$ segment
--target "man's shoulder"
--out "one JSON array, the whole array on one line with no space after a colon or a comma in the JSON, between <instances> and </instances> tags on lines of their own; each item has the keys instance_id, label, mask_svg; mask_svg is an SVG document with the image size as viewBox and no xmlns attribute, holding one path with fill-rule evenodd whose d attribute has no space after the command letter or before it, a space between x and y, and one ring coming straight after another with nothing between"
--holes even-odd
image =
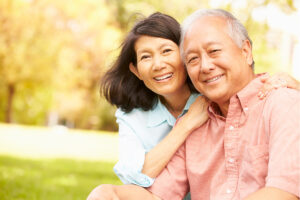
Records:
<instances>
[{"instance_id":1,"label":"man's shoulder","mask_svg":"<svg viewBox=\"0 0 300 200\"><path fill-rule=\"evenodd\" d=\"M284 106L289 104L294 103L300 100L300 92L296 90L288 88L278 88L278 89L271 91L268 96L266 100L266 102L274 104L276 103L280 104L277 106Z\"/></svg>"},{"instance_id":2,"label":"man's shoulder","mask_svg":"<svg viewBox=\"0 0 300 200\"><path fill-rule=\"evenodd\" d=\"M284 117L295 112L299 112L300 100L300 92L296 90L287 88L279 88L279 89L271 91L270 93L265 100L264 109L265 113L269 113L270 114L272 113L276 115L282 115L279 117Z\"/></svg>"}]
</instances>

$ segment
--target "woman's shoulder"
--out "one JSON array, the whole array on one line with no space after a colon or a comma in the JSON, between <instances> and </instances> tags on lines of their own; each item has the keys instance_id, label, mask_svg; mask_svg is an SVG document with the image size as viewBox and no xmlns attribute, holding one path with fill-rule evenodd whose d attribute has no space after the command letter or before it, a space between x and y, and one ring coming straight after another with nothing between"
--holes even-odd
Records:
<instances>
[{"instance_id":1,"label":"woman's shoulder","mask_svg":"<svg viewBox=\"0 0 300 200\"><path fill-rule=\"evenodd\" d=\"M118 119L121 119L126 121L131 120L135 120L139 119L137 120L147 119L148 117L149 111L144 111L143 109L139 108L135 108L129 112L126 112L120 108L118 108L115 113L115 115L118 121Z\"/></svg>"}]
</instances>

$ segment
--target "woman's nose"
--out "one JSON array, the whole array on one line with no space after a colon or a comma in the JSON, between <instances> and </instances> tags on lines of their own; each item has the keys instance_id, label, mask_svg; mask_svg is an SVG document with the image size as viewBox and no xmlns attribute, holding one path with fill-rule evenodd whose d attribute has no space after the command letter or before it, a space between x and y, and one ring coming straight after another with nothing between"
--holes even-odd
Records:
<instances>
[{"instance_id":1,"label":"woman's nose","mask_svg":"<svg viewBox=\"0 0 300 200\"><path fill-rule=\"evenodd\" d=\"M153 69L156 70L160 70L165 67L165 63L162 57L160 56L156 56L154 59L153 65Z\"/></svg>"}]
</instances>

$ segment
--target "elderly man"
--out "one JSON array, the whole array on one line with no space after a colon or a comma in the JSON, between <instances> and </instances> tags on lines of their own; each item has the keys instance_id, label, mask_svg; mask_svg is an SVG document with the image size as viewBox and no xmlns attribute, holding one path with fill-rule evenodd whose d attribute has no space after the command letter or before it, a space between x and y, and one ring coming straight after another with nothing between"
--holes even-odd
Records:
<instances>
[{"instance_id":1,"label":"elderly man","mask_svg":"<svg viewBox=\"0 0 300 200\"><path fill-rule=\"evenodd\" d=\"M154 199L181 200L189 190L193 200L223 200L227 199L264 200L288 200L299 199L300 191L300 95L298 91L285 88L272 91L265 100L259 100L257 94L262 84L253 71L252 45L246 30L230 13L222 10L199 10L187 18L183 24L182 41L181 46L182 56L187 68L188 73L196 89L210 99L212 102L209 108L209 120L192 133L156 180L152 187L147 190L134 186L102 187L111 192L116 199Z\"/></svg>"},{"instance_id":2,"label":"elderly man","mask_svg":"<svg viewBox=\"0 0 300 200\"><path fill-rule=\"evenodd\" d=\"M273 91L265 100L260 101L256 95L261 85L253 70L253 63L251 43L246 30L230 13L220 10L198 11L187 18L183 25L182 55L190 77L196 89L206 96L213 102L209 109L210 118L207 123L197 129L187 140L185 144L177 153L167 167L156 180L150 191L164 199L180 199L190 188L192 199L267 199L298 199L300 192L300 103L300 97L299 92L285 88Z\"/></svg>"}]
</instances>

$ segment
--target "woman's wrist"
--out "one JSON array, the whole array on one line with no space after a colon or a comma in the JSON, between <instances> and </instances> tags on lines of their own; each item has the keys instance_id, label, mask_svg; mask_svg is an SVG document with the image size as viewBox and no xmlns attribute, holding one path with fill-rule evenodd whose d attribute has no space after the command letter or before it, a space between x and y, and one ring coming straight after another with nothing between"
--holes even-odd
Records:
<instances>
[{"instance_id":1,"label":"woman's wrist","mask_svg":"<svg viewBox=\"0 0 300 200\"><path fill-rule=\"evenodd\" d=\"M192 132L197 128L203 124L204 120L200 119L193 119L186 116L187 114L181 118L174 127L178 128L179 129L181 133L189 135Z\"/></svg>"}]
</instances>

